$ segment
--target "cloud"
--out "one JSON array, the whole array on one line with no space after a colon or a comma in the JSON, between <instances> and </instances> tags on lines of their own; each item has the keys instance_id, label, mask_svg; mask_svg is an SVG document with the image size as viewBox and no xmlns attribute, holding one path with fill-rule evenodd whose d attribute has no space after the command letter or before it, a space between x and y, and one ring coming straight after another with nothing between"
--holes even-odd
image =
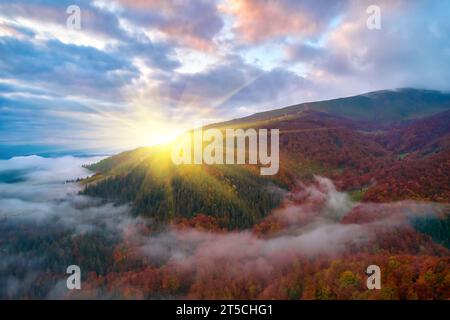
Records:
<instances>
[{"instance_id":1,"label":"cloud","mask_svg":"<svg viewBox=\"0 0 450 320\"><path fill-rule=\"evenodd\" d=\"M65 152L69 150L74 154L102 154L109 153L105 136L105 141L100 149L98 142L102 136L99 131L114 124L117 130L117 125L123 125L124 120L118 116L127 107L117 103L108 103L93 99L84 100L73 97L67 98L54 93L50 88L37 90L32 88L28 90L28 85L10 85L11 90L0 96L0 130L1 158L24 154L23 152L15 153L11 151L25 145L46 146L45 149L57 152ZM112 140L110 132L108 139ZM46 150L39 150L40 154ZM113 147L111 150L118 150Z\"/></svg>"},{"instance_id":2,"label":"cloud","mask_svg":"<svg viewBox=\"0 0 450 320\"><path fill-rule=\"evenodd\" d=\"M94 2L90 0L77 0L75 4L81 8L81 16L82 28L75 33L69 32L66 27L66 20L69 15L66 10L70 5L74 5L73 1L68 0L56 1L58 2L44 0L34 1L19 0L12 3L1 3L0 8L3 16L9 19L17 25L21 24L30 28L35 28L34 32L42 38L50 38L67 41L69 44L78 41L88 41L83 44L96 44L96 41L110 41L116 39L123 39L127 37L126 32L120 26L118 18L114 13L94 5Z\"/></svg>"},{"instance_id":3,"label":"cloud","mask_svg":"<svg viewBox=\"0 0 450 320\"><path fill-rule=\"evenodd\" d=\"M39 45L24 41L17 40L13 38L0 38L0 53L3 57L0 66L0 76L4 78L11 78L24 81L65 95L76 94L101 97L108 99L120 98L120 89L138 75L137 69L123 58L107 54L94 48L71 45L67 45L55 40L49 41L43 45Z\"/></svg>"},{"instance_id":4,"label":"cloud","mask_svg":"<svg viewBox=\"0 0 450 320\"><path fill-rule=\"evenodd\" d=\"M442 90L450 90L448 74L449 64L444 62L448 60L450 53L448 45L450 41L448 34L445 30L450 30L450 24L447 19L443 19L442 13L448 11L447 4L434 4L429 7L425 1L410 2L404 1L382 1L377 4L381 11L381 30L369 30L366 26L368 15L364 12L367 7L367 2L355 2L348 9L343 19L333 28L327 31L325 36L316 43L310 43L298 42L287 46L287 51L290 63L301 63L307 67L310 77L316 77L316 81L324 86L335 86L345 80L348 86L340 86L340 90L350 94L387 88L411 87L426 88Z\"/></svg>"},{"instance_id":5,"label":"cloud","mask_svg":"<svg viewBox=\"0 0 450 320\"><path fill-rule=\"evenodd\" d=\"M175 106L186 107L190 106L202 108L216 117L225 117L231 110L244 107L247 113L251 110L259 110L263 108L271 108L269 101L278 105L288 104L295 101L292 97L294 92L297 94L303 90L307 90L310 84L307 80L292 72L280 68L266 71L246 63L238 56L228 56L220 64L203 71L192 74L178 74L169 81L162 81L157 88L159 94L165 96Z\"/></svg>"},{"instance_id":6,"label":"cloud","mask_svg":"<svg viewBox=\"0 0 450 320\"><path fill-rule=\"evenodd\" d=\"M184 265L189 264L194 268L199 268L203 264L214 264L220 261L225 260L237 270L249 265L263 263L268 266L282 265L288 260L296 257L309 256L315 256L322 254L334 256L338 255L354 244L359 245L369 241L373 235L367 226L334 224L323 222L323 223L301 233L297 230L290 230L290 234L281 234L268 239L257 238L251 231L235 232L224 234L217 234L201 232L195 230L179 231L171 231L151 238L141 247L141 251L153 261L164 261L168 263Z\"/></svg>"},{"instance_id":7,"label":"cloud","mask_svg":"<svg viewBox=\"0 0 450 320\"><path fill-rule=\"evenodd\" d=\"M242 40L248 43L256 43L289 36L302 39L316 36L323 32L332 17L338 13L343 9L345 1L322 2L316 1L296 1L292 0L274 1L244 0L228 0L222 6L222 10L235 18L234 30Z\"/></svg>"},{"instance_id":8,"label":"cloud","mask_svg":"<svg viewBox=\"0 0 450 320\"><path fill-rule=\"evenodd\" d=\"M25 224L29 223L43 225L48 224L82 233L94 230L98 227L107 228L116 231L127 224L129 206L116 206L111 203L104 204L101 200L77 194L81 188L74 183L66 183L66 181L89 176L90 172L82 167L83 164L98 162L103 157L87 158L77 158L70 156L58 158L44 158L36 156L28 156L26 157L15 157L8 160L0 160L0 219L9 223Z\"/></svg>"},{"instance_id":9,"label":"cloud","mask_svg":"<svg viewBox=\"0 0 450 320\"><path fill-rule=\"evenodd\" d=\"M215 49L214 38L221 30L223 26L223 22L221 17L218 12L215 1L180 1L172 0L168 1L156 0L146 1L124 0L118 0L125 10L124 16L133 23L146 28L154 28L179 44L203 51L210 51Z\"/></svg>"}]
</instances>

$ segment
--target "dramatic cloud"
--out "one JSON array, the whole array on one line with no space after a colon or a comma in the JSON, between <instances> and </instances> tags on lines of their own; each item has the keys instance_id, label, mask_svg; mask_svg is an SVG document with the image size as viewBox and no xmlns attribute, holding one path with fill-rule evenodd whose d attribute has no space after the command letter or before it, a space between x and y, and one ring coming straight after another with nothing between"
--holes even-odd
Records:
<instances>
[{"instance_id":1,"label":"dramatic cloud","mask_svg":"<svg viewBox=\"0 0 450 320\"><path fill-rule=\"evenodd\" d=\"M344 80L348 84L347 88L356 88L360 91L369 91L375 89L403 87L414 87L435 89L448 91L449 71L450 64L446 62L450 56L449 38L450 22L442 16L450 9L446 4L441 6L436 3L431 5L424 1L383 1L379 3L381 15L381 30L371 30L366 27L368 15L364 14L367 5L363 2L353 5L346 13L345 17L335 27L330 29L321 40L315 43L298 42L294 45L288 46L287 51L290 63L299 62L308 69L308 73L324 85L336 86ZM349 95L355 92L351 90L341 88L338 90L347 90Z\"/></svg>"},{"instance_id":2,"label":"dramatic cloud","mask_svg":"<svg viewBox=\"0 0 450 320\"><path fill-rule=\"evenodd\" d=\"M343 9L345 1L324 2L311 0L301 1L290 0L284 1L237 0L228 0L221 6L223 11L230 14L235 17L235 32L246 41L252 43L270 40L270 39L290 36L298 38L305 38L320 35L324 30L331 19Z\"/></svg>"},{"instance_id":3,"label":"dramatic cloud","mask_svg":"<svg viewBox=\"0 0 450 320\"><path fill-rule=\"evenodd\" d=\"M338 1L288 0L266 1L254 0L180 1L96 0L30 1L0 2L0 143L14 145L29 143L36 145L62 146L71 150L85 147L112 150L132 148L144 144L153 144L186 129L198 118L220 121L260 111L313 100L321 100L383 89L410 87L449 90L450 24L447 13L450 9L448 2L407 1L403 0L370 2L343 0ZM81 10L81 30L71 30L66 27L67 6L77 4ZM369 30L366 25L368 17L367 7L374 4L380 7L381 30Z\"/></svg>"},{"instance_id":4,"label":"dramatic cloud","mask_svg":"<svg viewBox=\"0 0 450 320\"><path fill-rule=\"evenodd\" d=\"M193 2L172 0L168 1L158 0L147 1L119 0L118 3L122 5L125 11L124 16L132 22L149 29L155 28L167 37L179 43L196 49L209 51L214 49L215 45L213 41L214 36L219 33L223 26L223 22L216 7L215 1L206 1L202 0Z\"/></svg>"},{"instance_id":5,"label":"dramatic cloud","mask_svg":"<svg viewBox=\"0 0 450 320\"><path fill-rule=\"evenodd\" d=\"M245 115L262 107L269 108L268 101L275 101L280 105L294 103L293 93L298 90L305 90L311 85L308 81L293 72L282 69L274 69L270 71L265 71L246 63L238 56L229 56L224 62L205 71L192 74L181 74L169 81L162 83L158 88L160 94L166 95L173 103L195 107L209 111L213 108L215 115L225 117L232 109L238 114ZM239 109L242 108L244 112Z\"/></svg>"},{"instance_id":6,"label":"dramatic cloud","mask_svg":"<svg viewBox=\"0 0 450 320\"><path fill-rule=\"evenodd\" d=\"M112 56L94 48L71 45L66 45L56 40L48 41L44 46L10 38L0 39L0 53L3 57L0 66L0 77L12 79L19 81L27 81L32 85L36 85L61 95L77 95L94 96L98 98L111 99L120 97L120 89L137 75L137 69L127 61L119 56Z\"/></svg>"}]
</instances>

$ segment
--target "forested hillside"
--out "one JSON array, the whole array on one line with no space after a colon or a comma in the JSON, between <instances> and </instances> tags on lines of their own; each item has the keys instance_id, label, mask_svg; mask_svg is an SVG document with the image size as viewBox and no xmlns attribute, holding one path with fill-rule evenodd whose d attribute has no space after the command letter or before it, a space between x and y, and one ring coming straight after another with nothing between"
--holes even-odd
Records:
<instances>
[{"instance_id":1,"label":"forested hillside","mask_svg":"<svg viewBox=\"0 0 450 320\"><path fill-rule=\"evenodd\" d=\"M224 228L247 228L259 221L281 202L283 192L291 190L300 182L311 181L314 174L330 177L341 191L347 191L359 200L380 202L404 200L416 200L448 202L450 198L450 130L449 120L450 110L422 118L417 118L423 107L428 113L447 108L447 95L417 90L404 90L396 92L381 92L318 104L323 107L305 108L293 107L285 109L282 114L275 111L225 123L209 126L223 129L227 125L235 128L280 129L280 172L272 177L262 177L256 168L248 165L189 165L175 166L170 159L170 146L164 147L143 148L123 153L86 167L97 172L96 176L85 181L84 194L102 197L122 203L132 202L136 214L166 222L179 217L189 218L201 213L218 219ZM357 104L370 98L370 107L376 109L381 118L374 121L356 116L346 117L348 108L361 108L369 103ZM404 109L409 111L398 122L381 121L385 114L389 115L395 110L401 116ZM324 103L337 108L325 113Z\"/></svg>"}]
</instances>

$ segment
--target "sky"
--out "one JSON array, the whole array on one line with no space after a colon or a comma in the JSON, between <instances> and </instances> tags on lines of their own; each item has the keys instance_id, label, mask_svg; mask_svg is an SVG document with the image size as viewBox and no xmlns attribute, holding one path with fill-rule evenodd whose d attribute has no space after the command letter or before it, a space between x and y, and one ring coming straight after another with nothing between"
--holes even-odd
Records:
<instances>
[{"instance_id":1,"label":"sky","mask_svg":"<svg viewBox=\"0 0 450 320\"><path fill-rule=\"evenodd\" d=\"M168 141L199 122L217 122L298 103L353 95L376 90L410 87L450 91L450 1L390 0L351 1L283 0L96 0L58 0L0 0L0 150L26 150L28 146L44 146L58 150L88 150L96 153L124 150ZM67 20L72 15L66 11L71 4L80 7L80 29L67 27ZM374 13L367 9L372 4L380 9L380 29L367 28L367 21Z\"/></svg>"}]
</instances>

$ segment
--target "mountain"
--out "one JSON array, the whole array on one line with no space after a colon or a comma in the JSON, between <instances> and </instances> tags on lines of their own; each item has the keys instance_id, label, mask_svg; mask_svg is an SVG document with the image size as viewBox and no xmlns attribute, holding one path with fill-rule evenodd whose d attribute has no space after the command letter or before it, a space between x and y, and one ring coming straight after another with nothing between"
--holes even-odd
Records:
<instances>
[{"instance_id":1,"label":"mountain","mask_svg":"<svg viewBox=\"0 0 450 320\"><path fill-rule=\"evenodd\" d=\"M356 120L362 120L389 123L422 117L445 111L450 109L450 93L446 93L430 90L422 90L406 88L401 89L376 91L355 96L323 101L304 103L270 111L258 113L242 118L224 122L217 125L228 125L266 121L281 117L294 116L306 110L318 111L340 116Z\"/></svg>"},{"instance_id":2,"label":"mountain","mask_svg":"<svg viewBox=\"0 0 450 320\"><path fill-rule=\"evenodd\" d=\"M280 170L276 176L260 176L257 166L243 165L187 165L175 166L170 159L171 145L137 149L119 154L86 167L98 174L84 182L84 194L102 197L122 203L129 202L133 204L135 214L153 218L162 222L194 217L201 214L211 217L221 227L230 229L251 227L260 221L281 203L285 193L297 187L299 182L308 183L317 174L331 178L340 190L349 192L355 200L381 202L411 199L449 203L450 197L450 127L450 95L434 91L407 89L379 91L352 97L302 104L207 126L206 128L263 128L280 130Z\"/></svg>"}]
</instances>

